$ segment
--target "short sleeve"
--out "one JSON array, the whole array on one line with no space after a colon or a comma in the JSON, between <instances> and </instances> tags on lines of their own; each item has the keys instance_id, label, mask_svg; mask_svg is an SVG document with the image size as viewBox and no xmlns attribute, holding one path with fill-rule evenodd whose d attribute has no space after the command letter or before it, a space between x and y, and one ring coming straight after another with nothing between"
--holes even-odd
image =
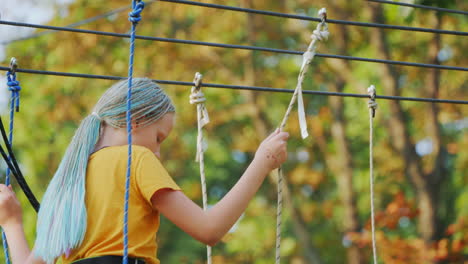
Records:
<instances>
[{"instance_id":1,"label":"short sleeve","mask_svg":"<svg viewBox=\"0 0 468 264\"><path fill-rule=\"evenodd\" d=\"M141 156L136 169L136 179L137 187L140 191L145 200L151 203L151 198L156 191L167 188L174 190L180 190L180 188L174 181L170 176L159 160L150 150L145 150L141 152Z\"/></svg>"}]
</instances>

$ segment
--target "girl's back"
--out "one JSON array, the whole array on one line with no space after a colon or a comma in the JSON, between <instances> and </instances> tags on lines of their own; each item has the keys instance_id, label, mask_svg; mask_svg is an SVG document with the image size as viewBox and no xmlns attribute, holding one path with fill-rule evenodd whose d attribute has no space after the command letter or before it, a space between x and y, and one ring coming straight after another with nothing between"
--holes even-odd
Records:
<instances>
[{"instance_id":1,"label":"girl's back","mask_svg":"<svg viewBox=\"0 0 468 264\"><path fill-rule=\"evenodd\" d=\"M89 159L86 183L87 231L83 242L79 248L74 249L72 253L63 263L69 263L79 259L105 255L122 255L123 220L123 212L122 207L124 203L125 182L128 146L124 145L104 148L92 154ZM153 209L150 200L155 191L165 188L179 190L178 186L173 181L155 155L145 147L133 145L131 184L129 206L129 255L143 258L146 263L152 264L159 263L156 257L157 246L156 241L156 233L159 227L159 212Z\"/></svg>"}]
</instances>

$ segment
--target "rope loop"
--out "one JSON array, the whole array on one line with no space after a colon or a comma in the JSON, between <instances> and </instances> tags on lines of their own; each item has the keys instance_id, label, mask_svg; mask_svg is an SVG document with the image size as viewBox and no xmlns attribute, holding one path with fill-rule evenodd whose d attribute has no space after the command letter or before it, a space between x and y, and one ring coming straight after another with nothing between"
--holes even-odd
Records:
<instances>
[{"instance_id":1,"label":"rope loop","mask_svg":"<svg viewBox=\"0 0 468 264\"><path fill-rule=\"evenodd\" d=\"M21 89L19 81L15 80L8 80L7 84L8 86L8 90L12 92L19 92ZM10 79L9 77L8 79Z\"/></svg>"},{"instance_id":2,"label":"rope loop","mask_svg":"<svg viewBox=\"0 0 468 264\"><path fill-rule=\"evenodd\" d=\"M200 171L200 176L202 191L203 209L207 211L207 192L205 172L204 157L204 153L207 148L207 144L203 136L203 127L210 122L208 112L205 106L205 102L206 100L203 93L201 91L202 80L203 76L198 71L194 77L193 81L194 85L191 90L190 100L190 104L196 104L197 112L197 151L195 160L199 163ZM212 264L212 248L209 246L207 246L207 264Z\"/></svg>"},{"instance_id":3,"label":"rope loop","mask_svg":"<svg viewBox=\"0 0 468 264\"><path fill-rule=\"evenodd\" d=\"M378 105L375 100L376 96L376 90L374 85L371 85L368 89L367 91L370 97L370 100L368 102L368 106L372 111L372 116L374 119L375 115L375 112L378 106Z\"/></svg>"},{"instance_id":4,"label":"rope loop","mask_svg":"<svg viewBox=\"0 0 468 264\"><path fill-rule=\"evenodd\" d=\"M129 14L129 21L135 24L137 24L141 19L141 13L143 10L145 6L144 2L142 1L137 1L135 4L135 1L132 3L133 9Z\"/></svg>"},{"instance_id":5,"label":"rope loop","mask_svg":"<svg viewBox=\"0 0 468 264\"><path fill-rule=\"evenodd\" d=\"M21 89L20 82L16 80L16 71L18 67L17 60L13 57L10 61L10 68L8 72L7 70L7 82L8 90L12 92L12 109L16 107L16 112L19 112L20 96L19 91L20 93Z\"/></svg>"},{"instance_id":6,"label":"rope loop","mask_svg":"<svg viewBox=\"0 0 468 264\"><path fill-rule=\"evenodd\" d=\"M205 102L206 100L203 93L201 92L201 88L203 75L198 72L195 75L194 79L193 81L194 85L191 90L190 100L190 104L200 104Z\"/></svg>"},{"instance_id":7,"label":"rope loop","mask_svg":"<svg viewBox=\"0 0 468 264\"><path fill-rule=\"evenodd\" d=\"M190 96L190 104L200 104L205 102L206 100L206 98L204 96L203 91L202 93L199 89L197 92L197 90L192 88L192 92Z\"/></svg>"},{"instance_id":8,"label":"rope loop","mask_svg":"<svg viewBox=\"0 0 468 264\"><path fill-rule=\"evenodd\" d=\"M319 10L318 14L321 20L317 27L313 32L311 36L312 39L315 39L321 41L328 40L329 34L328 28L328 24L326 22L327 15L326 10L326 8L323 8Z\"/></svg>"},{"instance_id":9,"label":"rope loop","mask_svg":"<svg viewBox=\"0 0 468 264\"><path fill-rule=\"evenodd\" d=\"M193 81L194 85L191 90L191 93L189 98L190 100L190 104L196 104L197 106L197 111L199 116L200 122L201 127L203 127L207 124L208 124L210 120L209 119L208 112L205 106L206 99L201 89L203 75L198 72L195 75L195 76Z\"/></svg>"}]
</instances>

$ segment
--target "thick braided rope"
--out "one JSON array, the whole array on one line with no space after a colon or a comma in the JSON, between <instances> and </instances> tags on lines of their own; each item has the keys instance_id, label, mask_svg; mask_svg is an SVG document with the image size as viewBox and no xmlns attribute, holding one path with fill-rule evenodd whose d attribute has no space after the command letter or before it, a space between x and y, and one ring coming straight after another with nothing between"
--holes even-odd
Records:
<instances>
[{"instance_id":1,"label":"thick braided rope","mask_svg":"<svg viewBox=\"0 0 468 264\"><path fill-rule=\"evenodd\" d=\"M133 10L129 14L129 20L132 24L131 28L130 45L129 65L128 74L128 82L127 105L126 119L127 123L128 152L127 171L126 175L125 192L123 228L123 240L124 244L123 255L123 264L128 264L128 215L129 207L130 185L131 172L132 154L132 138L131 105L132 84L133 70L135 43L136 27L138 23L141 19L141 13L144 8L144 2L142 1L132 0L132 6Z\"/></svg>"},{"instance_id":2,"label":"thick braided rope","mask_svg":"<svg viewBox=\"0 0 468 264\"><path fill-rule=\"evenodd\" d=\"M203 127L209 122L209 118L207 110L205 106L205 102L206 100L201 90L202 75L197 72L194 78L194 85L191 90L190 100L190 104L196 104L197 108L197 125L198 129L197 144L197 148L196 161L199 162L200 176L202 191L203 208L206 212L207 208L207 193L205 172L204 159L204 153L206 150L204 146L203 131ZM210 264L212 263L212 250L210 246L207 246L207 263Z\"/></svg>"},{"instance_id":3,"label":"thick braided rope","mask_svg":"<svg viewBox=\"0 0 468 264\"><path fill-rule=\"evenodd\" d=\"M373 118L375 117L375 113L377 106L375 99L376 93L375 87L376 86L372 85L368 88L368 92L370 96L370 100L368 101L369 115L370 126L369 143L369 153L370 175L370 190L371 212L371 222L372 242L373 258L374 264L377 264L377 254L375 234L375 230L374 197L374 183L373 160Z\"/></svg>"},{"instance_id":4,"label":"thick braided rope","mask_svg":"<svg viewBox=\"0 0 468 264\"><path fill-rule=\"evenodd\" d=\"M298 78L298 82L295 90L289 105L279 128L283 130L297 99L298 103L298 112L302 139L308 136L306 119L302 93L302 84L306 73L311 62L315 55L317 41L327 40L329 35L328 27L325 21L326 19L326 11L323 7L319 12L322 22L318 24L316 29L311 36L312 40L303 56L303 61ZM277 214L276 237L275 264L279 264L281 256L280 252L281 246L281 237L282 215L282 206L283 200L282 193L283 183L284 177L281 165L278 169L277 199Z\"/></svg>"},{"instance_id":5,"label":"thick braided rope","mask_svg":"<svg viewBox=\"0 0 468 264\"><path fill-rule=\"evenodd\" d=\"M10 71L7 72L7 82L8 90L11 91L10 112L9 133L8 138L8 142L12 147L13 140L14 118L15 107L17 112L19 109L19 92L21 89L19 82L16 79L16 75L15 71L17 67L16 60L15 58L12 58L10 64ZM4 251L5 261L6 264L10 264L10 260L9 249L5 234L2 229L2 238ZM7 166L5 180L5 185L9 186L10 182L10 170ZM11 156L9 154L8 158L9 162L11 160Z\"/></svg>"}]
</instances>

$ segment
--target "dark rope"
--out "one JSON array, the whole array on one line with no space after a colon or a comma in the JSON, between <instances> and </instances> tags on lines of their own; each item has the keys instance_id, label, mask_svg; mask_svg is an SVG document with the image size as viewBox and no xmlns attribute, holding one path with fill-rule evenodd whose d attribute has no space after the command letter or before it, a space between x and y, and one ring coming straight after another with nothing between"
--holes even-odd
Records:
<instances>
[{"instance_id":1,"label":"dark rope","mask_svg":"<svg viewBox=\"0 0 468 264\"><path fill-rule=\"evenodd\" d=\"M1 134L10 158L8 156L2 146L0 144L0 153L3 158L7 164L7 165L11 172L15 177L18 183L31 204L37 213L38 212L40 205L38 201L31 190L24 177L20 169L15 156L12 150L11 146L8 142L8 138L1 117L0 118L0 128Z\"/></svg>"},{"instance_id":2,"label":"dark rope","mask_svg":"<svg viewBox=\"0 0 468 264\"><path fill-rule=\"evenodd\" d=\"M238 45L226 44L207 42L188 40L184 40L169 38L142 36L136 35L135 38L139 39L155 41L176 43L193 45L210 46L214 47L238 49L262 51L286 54L301 55L304 53L299 51L270 48L254 46ZM449 70L468 71L467 67L448 66L433 64L417 63L398 61L366 58L341 55L321 54L317 53L315 56L319 57L348 60L390 64L397 65L440 69ZM71 28L50 26L41 25L18 22L0 20L0 24L15 26L38 28L79 33L126 38L130 38L130 34L126 34L89 30Z\"/></svg>"},{"instance_id":3,"label":"dark rope","mask_svg":"<svg viewBox=\"0 0 468 264\"><path fill-rule=\"evenodd\" d=\"M220 9L249 13L258 14L277 17L287 18L320 22L320 19L303 15L298 15L290 14L246 8L235 7L216 4L211 4L192 1L184 0L160 0L160 1L177 3L198 6ZM391 25L374 23L362 22L350 21L331 19L327 19L327 23L333 24L337 24L357 26L399 30L432 33L442 34L459 35L468 36L468 32L459 31L455 31L414 27Z\"/></svg>"},{"instance_id":4,"label":"dark rope","mask_svg":"<svg viewBox=\"0 0 468 264\"><path fill-rule=\"evenodd\" d=\"M120 80L127 79L127 77L112 76L104 75L97 75L61 72L25 69L18 68L17 72L58 76L85 78L95 79L116 80ZM204 87L218 88L240 90L249 90L265 92L295 93L293 89L286 89L266 87L251 86L229 85L222 84L204 83ZM390 100L413 101L435 103L464 104L468 104L468 100L456 100L432 98L406 97L400 96L386 96L380 95L375 98ZM346 97L369 98L369 96L365 94L344 93L321 91L303 90L303 94ZM168 80L160 80L154 79L152 80L160 84L187 86L194 86L193 82L176 81ZM6 67L0 66L0 70L7 70L10 68Z\"/></svg>"},{"instance_id":5,"label":"dark rope","mask_svg":"<svg viewBox=\"0 0 468 264\"><path fill-rule=\"evenodd\" d=\"M425 5L413 4L403 2L399 2L383 0L368 0L366 1L373 2L387 4L389 4L403 6L415 8L425 9L443 12L452 13L457 14L468 15L467 11L456 10L444 8L429 6ZM163 1L165 0L161 0L159 1Z\"/></svg>"}]
</instances>

